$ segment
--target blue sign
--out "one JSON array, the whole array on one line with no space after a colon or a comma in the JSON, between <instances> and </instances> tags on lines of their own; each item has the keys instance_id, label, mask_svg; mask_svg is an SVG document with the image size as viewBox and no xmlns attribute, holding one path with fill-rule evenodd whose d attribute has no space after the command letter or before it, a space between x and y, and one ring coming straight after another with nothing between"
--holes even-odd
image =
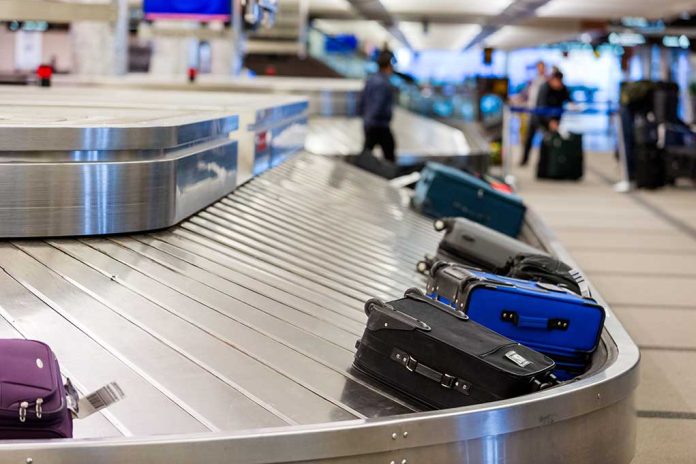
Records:
<instances>
[{"instance_id":1,"label":"blue sign","mask_svg":"<svg viewBox=\"0 0 696 464\"><path fill-rule=\"evenodd\" d=\"M356 51L358 47L358 40L356 36L349 34L338 34L340 35L326 36L325 41L325 49L326 53L341 53L343 54L352 53Z\"/></svg>"},{"instance_id":2,"label":"blue sign","mask_svg":"<svg viewBox=\"0 0 696 464\"><path fill-rule=\"evenodd\" d=\"M231 0L144 0L143 8L146 19L174 19L197 20L202 21L218 20L227 21L231 16Z\"/></svg>"}]
</instances>

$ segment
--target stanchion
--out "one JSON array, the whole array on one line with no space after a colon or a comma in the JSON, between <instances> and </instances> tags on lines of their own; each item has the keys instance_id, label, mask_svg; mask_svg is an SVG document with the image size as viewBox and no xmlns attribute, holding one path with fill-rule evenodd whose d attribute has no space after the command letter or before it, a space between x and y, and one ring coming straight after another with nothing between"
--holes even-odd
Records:
<instances>
[{"instance_id":1,"label":"stanchion","mask_svg":"<svg viewBox=\"0 0 696 464\"><path fill-rule=\"evenodd\" d=\"M617 144L622 173L622 180L614 185L614 190L618 193L627 193L633 190L634 186L630 179L630 174L628 165L627 146L626 148L624 129L620 114L619 112L615 112L611 117L615 127L617 139Z\"/></svg>"},{"instance_id":2,"label":"stanchion","mask_svg":"<svg viewBox=\"0 0 696 464\"><path fill-rule=\"evenodd\" d=\"M511 107L505 104L503 111L502 143L502 160L503 178L508 185L515 187L516 183L516 179L512 173L513 159L511 138L510 133L512 113Z\"/></svg>"}]
</instances>

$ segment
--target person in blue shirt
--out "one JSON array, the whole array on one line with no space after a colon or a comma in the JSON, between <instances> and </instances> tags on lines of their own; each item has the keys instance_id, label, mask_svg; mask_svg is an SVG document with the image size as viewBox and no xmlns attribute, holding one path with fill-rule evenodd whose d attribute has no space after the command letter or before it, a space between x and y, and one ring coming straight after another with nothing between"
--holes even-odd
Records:
<instances>
[{"instance_id":1,"label":"person in blue shirt","mask_svg":"<svg viewBox=\"0 0 696 464\"><path fill-rule=\"evenodd\" d=\"M360 100L359 111L363 119L365 137L364 152L371 152L378 144L382 149L385 159L392 162L396 162L395 151L396 146L394 138L390 128L393 113L394 97L393 90L389 80L393 72L392 62L393 56L382 52L377 61L380 70L368 78Z\"/></svg>"}]
</instances>

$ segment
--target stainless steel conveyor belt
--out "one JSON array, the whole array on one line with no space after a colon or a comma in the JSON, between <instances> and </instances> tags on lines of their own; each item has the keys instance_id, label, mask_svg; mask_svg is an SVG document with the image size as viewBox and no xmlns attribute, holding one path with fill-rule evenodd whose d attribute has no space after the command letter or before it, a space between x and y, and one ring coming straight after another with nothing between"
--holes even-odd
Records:
<instances>
[{"instance_id":1,"label":"stainless steel conveyor belt","mask_svg":"<svg viewBox=\"0 0 696 464\"><path fill-rule=\"evenodd\" d=\"M363 302L371 296L398 297L408 286L423 286L423 278L414 272L414 262L435 247L439 237L428 220L406 208L407 196L380 179L333 159L303 153L266 173L177 226L155 233L79 239L16 240L0 242L0 336L37 338L52 344L64 369L83 393L116 379L127 393L126 400L76 426L78 438L95 438L87 441L0 444L0 462L85 462L212 463L349 462L441 462L628 463L633 454L634 420L631 400L636 380L637 350L616 320L609 317L602 355L590 377L562 387L513 400L450 411L422 412L350 369L356 339L361 335L364 322ZM543 226L531 220L531 231L543 232ZM559 244L546 240L546 246L562 253Z\"/></svg>"}]
</instances>

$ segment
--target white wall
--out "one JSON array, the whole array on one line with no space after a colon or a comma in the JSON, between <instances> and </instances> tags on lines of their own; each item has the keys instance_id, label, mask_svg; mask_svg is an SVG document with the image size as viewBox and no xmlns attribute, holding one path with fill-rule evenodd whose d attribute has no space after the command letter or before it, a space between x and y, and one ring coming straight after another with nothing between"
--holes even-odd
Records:
<instances>
[{"instance_id":1,"label":"white wall","mask_svg":"<svg viewBox=\"0 0 696 464\"><path fill-rule=\"evenodd\" d=\"M73 63L72 72L84 75L109 75L114 73L115 65L114 50L114 33L110 24L102 22L84 21L72 23L70 31L70 42L72 51Z\"/></svg>"},{"instance_id":2,"label":"white wall","mask_svg":"<svg viewBox=\"0 0 696 464\"><path fill-rule=\"evenodd\" d=\"M5 27L0 27L0 72L6 73L13 72L15 68L15 45L14 34L8 31Z\"/></svg>"},{"instance_id":3,"label":"white wall","mask_svg":"<svg viewBox=\"0 0 696 464\"><path fill-rule=\"evenodd\" d=\"M49 31L42 33L42 63L50 63L52 58L56 57L57 67L59 71L70 71L73 67L72 47L69 32L65 31ZM16 56L15 52L16 40L17 34L9 31L4 28L0 28L0 72L9 73L16 71Z\"/></svg>"}]
</instances>

